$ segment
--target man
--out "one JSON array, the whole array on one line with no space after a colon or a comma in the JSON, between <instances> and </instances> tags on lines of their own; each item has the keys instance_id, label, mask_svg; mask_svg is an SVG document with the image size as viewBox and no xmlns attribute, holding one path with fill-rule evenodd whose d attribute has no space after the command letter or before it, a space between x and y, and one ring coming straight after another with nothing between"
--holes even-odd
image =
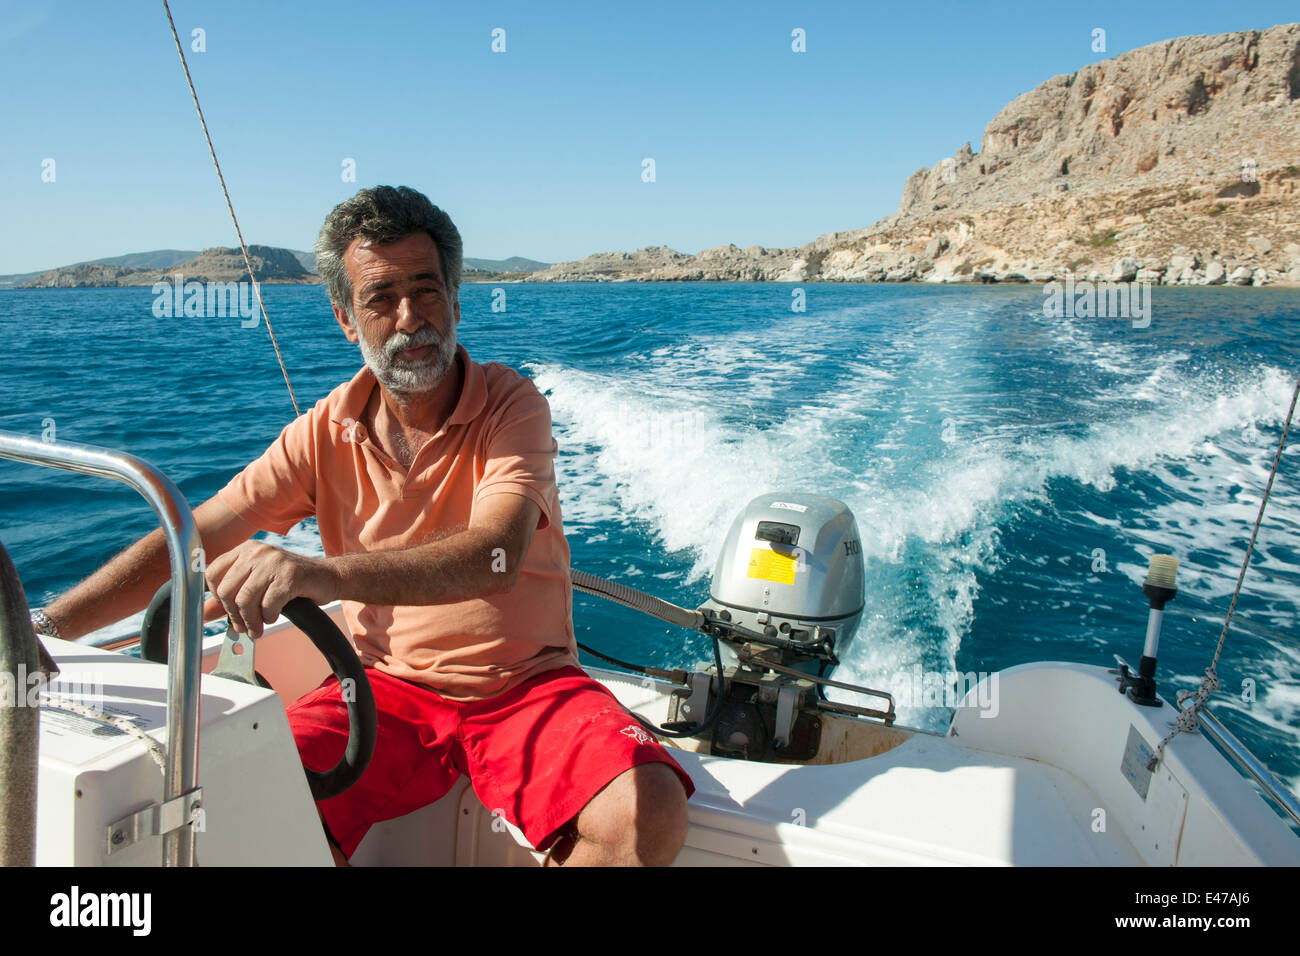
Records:
<instances>
[{"instance_id":1,"label":"man","mask_svg":"<svg viewBox=\"0 0 1300 956\"><path fill-rule=\"evenodd\" d=\"M530 380L495 362L479 366L456 341L462 252L460 235L447 215L414 189L378 187L364 190L329 213L317 244L317 262L342 333L360 347L366 366L284 429L268 450L195 512L207 559L206 581L236 629L257 638L295 595L323 604L339 599L380 709L378 743L370 767L352 789L318 805L337 862L345 863L372 824L404 814L439 799L464 772L487 807L500 812L554 863L667 865L684 844L690 779L604 688L577 669L567 551L554 475L549 405ZM72 638L141 608L167 575L161 532L154 532L48 608L45 629ZM320 771L332 767L344 750L348 720L334 677L287 709L304 764ZM257 529L280 533L314 514L327 557L308 557L248 539Z\"/></svg>"}]
</instances>

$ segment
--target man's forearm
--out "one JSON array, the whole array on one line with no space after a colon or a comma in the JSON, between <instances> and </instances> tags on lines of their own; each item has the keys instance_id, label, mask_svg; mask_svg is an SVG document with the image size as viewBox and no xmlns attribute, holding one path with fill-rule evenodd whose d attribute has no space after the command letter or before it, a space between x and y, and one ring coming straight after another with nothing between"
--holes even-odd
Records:
<instances>
[{"instance_id":1,"label":"man's forearm","mask_svg":"<svg viewBox=\"0 0 1300 956\"><path fill-rule=\"evenodd\" d=\"M53 601L45 609L64 639L75 639L142 610L169 575L168 555L162 530L156 529L112 559L98 571Z\"/></svg>"},{"instance_id":2,"label":"man's forearm","mask_svg":"<svg viewBox=\"0 0 1300 956\"><path fill-rule=\"evenodd\" d=\"M330 557L310 557L258 542L246 542L207 564L207 581L236 630L260 638L265 624L275 621L288 601L302 596L322 606L339 599L375 606L424 606L474 600L510 591L517 580L543 511L527 496L501 493L481 496L470 526L437 540L407 548L356 552Z\"/></svg>"},{"instance_id":3,"label":"man's forearm","mask_svg":"<svg viewBox=\"0 0 1300 956\"><path fill-rule=\"evenodd\" d=\"M355 553L324 559L335 576L339 598L368 604L417 606L457 602L510 591L518 578L520 558L507 554L498 536L482 530L467 530L435 542L407 549Z\"/></svg>"}]
</instances>

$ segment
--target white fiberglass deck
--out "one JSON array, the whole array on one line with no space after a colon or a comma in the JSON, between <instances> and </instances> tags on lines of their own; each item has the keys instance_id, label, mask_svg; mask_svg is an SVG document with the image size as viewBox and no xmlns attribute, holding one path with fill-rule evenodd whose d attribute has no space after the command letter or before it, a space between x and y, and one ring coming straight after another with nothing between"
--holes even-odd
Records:
<instances>
[{"instance_id":1,"label":"white fiberglass deck","mask_svg":"<svg viewBox=\"0 0 1300 956\"><path fill-rule=\"evenodd\" d=\"M1300 865L1300 840L1200 733L1177 737L1153 775L1134 770L1134 746L1154 746L1173 718L1172 708L1140 708L1117 693L1113 680L1100 668L1046 662L1000 671L996 717L974 705L959 707L949 736L882 728L878 723L838 717L825 721L823 756L843 762L768 764L674 750L698 788L689 805L690 829L678 865L1006 865ZM202 683L200 777L208 819L198 838L199 861L208 865L322 864L331 862L283 712L284 704L317 685L326 672L324 660L288 623L274 626L257 645L257 665L280 695L204 675ZM140 742L43 713L37 861L81 865L158 865L161 839L153 836L123 852L106 853L105 827L161 798L161 776ZM352 860L357 865L530 865L540 861L515 830L487 811L463 779L436 805L373 827ZM144 730L163 741L165 668L118 654L50 641L68 683L100 684L111 706L139 715ZM666 718L669 684L593 669L626 706L660 722ZM205 644L204 671L214 665L219 638ZM325 609L340 620L338 605Z\"/></svg>"},{"instance_id":2,"label":"white fiberglass deck","mask_svg":"<svg viewBox=\"0 0 1300 956\"><path fill-rule=\"evenodd\" d=\"M1090 827L1099 798L1071 774L1039 761L972 750L950 738L915 732L898 746L874 757L847 763L816 766L755 763L674 751L698 788L690 803L691 833L679 863L707 865L730 861L785 865L941 865L1141 865L1142 858L1115 827L1096 833ZM626 704L647 714L648 696L640 683L603 672L600 676Z\"/></svg>"}]
</instances>

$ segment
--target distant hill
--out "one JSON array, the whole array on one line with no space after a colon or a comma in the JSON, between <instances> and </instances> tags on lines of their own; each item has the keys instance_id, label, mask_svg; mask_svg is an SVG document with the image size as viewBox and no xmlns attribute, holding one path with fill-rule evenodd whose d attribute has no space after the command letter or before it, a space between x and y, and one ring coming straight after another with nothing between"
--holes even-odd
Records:
<instances>
[{"instance_id":1,"label":"distant hill","mask_svg":"<svg viewBox=\"0 0 1300 956\"><path fill-rule=\"evenodd\" d=\"M25 274L13 274L0 276L0 289L13 288L20 286L22 283L40 273L27 273Z\"/></svg>"},{"instance_id":2,"label":"distant hill","mask_svg":"<svg viewBox=\"0 0 1300 956\"><path fill-rule=\"evenodd\" d=\"M115 264L109 261L80 264L39 273L18 284L18 288L75 288L152 286L157 282L171 282L176 273L183 275L186 281L238 282L247 279L247 270L240 248L214 247L193 255L189 259L164 266L136 267ZM261 283L282 284L319 282L318 277L306 270L297 255L290 250L252 244L248 250L255 278ZM130 261L134 256L124 256L117 259ZM152 253L136 254L142 257L157 255Z\"/></svg>"},{"instance_id":3,"label":"distant hill","mask_svg":"<svg viewBox=\"0 0 1300 956\"><path fill-rule=\"evenodd\" d=\"M80 262L60 268L71 269L81 266L103 265L125 269L165 269L193 258L199 255L198 250L186 250L164 249L145 252L141 252ZM24 274L0 275L0 288L21 286L29 280L43 274L39 271Z\"/></svg>"},{"instance_id":4,"label":"distant hill","mask_svg":"<svg viewBox=\"0 0 1300 956\"><path fill-rule=\"evenodd\" d=\"M142 270L140 276L127 284L150 285L159 280L168 281L173 273L182 273L187 281L233 282L246 279L248 272L241 250L236 247L217 247L205 250L193 259L168 268L164 274L154 270ZM314 283L319 281L318 277L304 268L297 254L288 249L250 244L248 251L255 278L260 283Z\"/></svg>"},{"instance_id":5,"label":"distant hill","mask_svg":"<svg viewBox=\"0 0 1300 956\"><path fill-rule=\"evenodd\" d=\"M502 260L496 260L469 258L463 260L465 268L486 272L503 273L526 273L545 268L551 264L522 257L515 256Z\"/></svg>"},{"instance_id":6,"label":"distant hill","mask_svg":"<svg viewBox=\"0 0 1300 956\"><path fill-rule=\"evenodd\" d=\"M524 274L548 267L548 263L517 256L506 259L496 260L465 257L463 261L465 273L480 272L494 275L505 274ZM311 252L294 251L293 255L298 258L304 269L315 273L315 254Z\"/></svg>"},{"instance_id":7,"label":"distant hill","mask_svg":"<svg viewBox=\"0 0 1300 956\"><path fill-rule=\"evenodd\" d=\"M196 281L241 281L248 275L238 248L213 248L202 252L169 249L135 253L87 261L40 272L0 276L0 288L84 288L152 285L155 281L169 281L176 272ZM258 281L274 283L305 283L320 281L315 275L315 256L313 252L254 245L248 247ZM464 278L468 281L505 277L515 278L546 267L548 263L517 256L502 260L466 258Z\"/></svg>"},{"instance_id":8,"label":"distant hill","mask_svg":"<svg viewBox=\"0 0 1300 956\"><path fill-rule=\"evenodd\" d=\"M133 253L114 257L90 260L85 263L77 263L73 265L94 264L102 264L131 269L165 269L189 260L199 255L199 250L185 250L165 249L148 252Z\"/></svg>"}]
</instances>

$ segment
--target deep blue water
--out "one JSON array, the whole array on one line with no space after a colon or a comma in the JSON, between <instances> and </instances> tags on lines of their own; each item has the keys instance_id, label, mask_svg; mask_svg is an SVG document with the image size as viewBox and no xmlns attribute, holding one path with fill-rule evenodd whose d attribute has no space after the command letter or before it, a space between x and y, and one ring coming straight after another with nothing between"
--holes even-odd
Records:
<instances>
[{"instance_id":1,"label":"deep blue water","mask_svg":"<svg viewBox=\"0 0 1300 956\"><path fill-rule=\"evenodd\" d=\"M1300 291L1156 288L1151 325L1138 330L1125 320L1045 318L1038 288L807 285L807 312L792 312L790 286L761 284L505 285L506 311L491 312L492 286L464 286L459 337L474 359L502 361L533 377L551 401L560 453L557 469L573 566L693 607L705 598L713 562L729 521L755 494L800 489L841 498L858 516L867 568L867 615L836 676L882 686L915 668L980 672L1045 658L1111 665L1114 652L1137 662L1147 617L1140 586L1149 554L1162 550L1180 558L1180 594L1167 613L1160 657L1163 693L1193 686L1211 658L1300 364ZM265 449L294 414L264 327L242 329L237 319L155 319L150 289L0 291L0 429L38 436L51 419L58 438L127 450L160 466L196 506ZM1300 469L1286 453L1220 668L1216 711L1294 790L1300 778ZM0 537L19 567L31 604L43 604L151 528L151 515L132 491L99 480L0 461ZM360 367L359 353L340 334L319 287L266 287L265 297L300 404L305 409ZM580 640L643 663L684 665L707 656L707 640L577 594L574 619ZM940 730L949 712L919 700L900 708L902 722ZM288 535L288 546L319 551L310 522ZM1255 682L1255 701L1241 699L1247 679Z\"/></svg>"}]
</instances>

